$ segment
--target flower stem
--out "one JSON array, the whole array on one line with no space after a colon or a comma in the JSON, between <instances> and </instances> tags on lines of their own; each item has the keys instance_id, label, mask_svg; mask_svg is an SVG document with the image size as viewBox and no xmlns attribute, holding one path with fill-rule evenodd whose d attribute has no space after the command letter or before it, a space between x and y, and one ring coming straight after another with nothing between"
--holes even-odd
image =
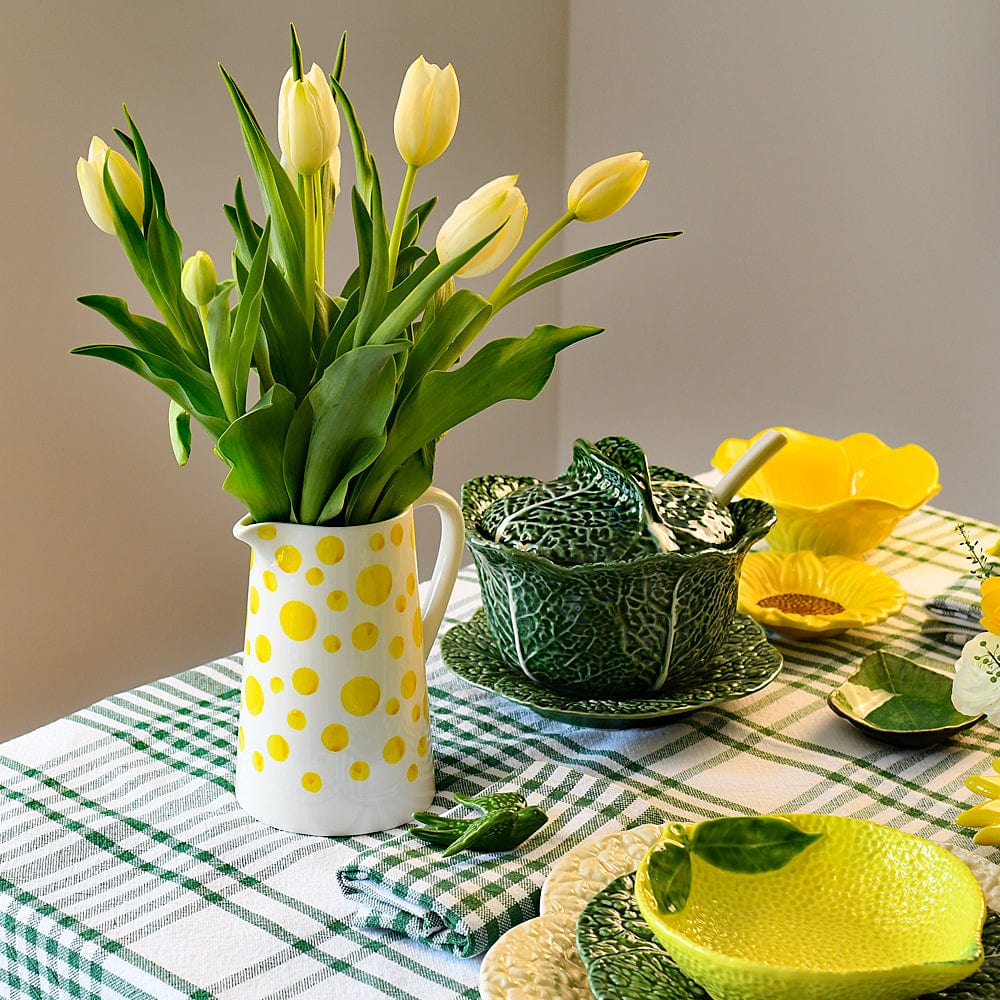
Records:
<instances>
[{"instance_id":1,"label":"flower stem","mask_svg":"<svg viewBox=\"0 0 1000 1000\"><path fill-rule=\"evenodd\" d=\"M504 304L502 300L511 287L524 270L544 247L564 228L576 218L575 213L568 211L535 240L514 264L488 297L488 301L498 310Z\"/></svg>"},{"instance_id":2,"label":"flower stem","mask_svg":"<svg viewBox=\"0 0 1000 1000\"><path fill-rule=\"evenodd\" d=\"M316 249L317 242L316 229L316 203L314 177L304 177L305 260L303 297L304 311L308 329L312 329L315 306L315 285L317 278Z\"/></svg>"},{"instance_id":3,"label":"flower stem","mask_svg":"<svg viewBox=\"0 0 1000 1000\"><path fill-rule=\"evenodd\" d=\"M408 211L418 167L408 164L399 199L390 239L388 268L390 287L394 284L396 264L400 247L401 238Z\"/></svg>"}]
</instances>

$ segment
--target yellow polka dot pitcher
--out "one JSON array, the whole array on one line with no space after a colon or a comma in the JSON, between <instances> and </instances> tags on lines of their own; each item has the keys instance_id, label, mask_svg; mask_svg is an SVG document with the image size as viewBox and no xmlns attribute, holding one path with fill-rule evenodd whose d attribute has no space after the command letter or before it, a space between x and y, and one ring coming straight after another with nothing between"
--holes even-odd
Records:
<instances>
[{"instance_id":1,"label":"yellow polka dot pitcher","mask_svg":"<svg viewBox=\"0 0 1000 1000\"><path fill-rule=\"evenodd\" d=\"M440 624L457 575L463 544L463 520L456 500L433 486L402 515L369 526L333 527L241 520L233 533L251 547L244 671L237 743L235 793L244 811L273 826L298 833L331 836L368 833L399 826L430 805L435 789L424 663ZM418 592L413 509L427 504L437 508L442 522L441 541L423 615Z\"/></svg>"}]
</instances>

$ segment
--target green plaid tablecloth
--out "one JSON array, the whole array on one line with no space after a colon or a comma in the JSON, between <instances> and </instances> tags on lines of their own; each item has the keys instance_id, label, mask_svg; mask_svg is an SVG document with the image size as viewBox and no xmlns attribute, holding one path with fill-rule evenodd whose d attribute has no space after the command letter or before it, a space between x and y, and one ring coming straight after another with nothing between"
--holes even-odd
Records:
<instances>
[{"instance_id":1,"label":"green plaid tablecloth","mask_svg":"<svg viewBox=\"0 0 1000 1000\"><path fill-rule=\"evenodd\" d=\"M5 957L0 962L0 996L15 998L223 998L227 1000L414 997L430 1000L477 996L478 963L394 932L365 928L370 904L342 892L337 874L352 866L378 866L400 849L400 832L333 840L292 835L265 827L237 809L231 786L240 665L234 656L122 694L0 746L0 906ZM817 643L780 643L786 664L780 679L758 694L678 719L663 728L615 732L582 729L544 719L454 678L435 653L428 666L438 787L437 810L451 808L455 791L473 793L523 774L542 775L541 786L562 785L552 837L539 841L548 860L593 829L629 825L650 813L686 820L764 811L827 811L883 822L935 840L969 847L969 836L952 824L956 813L976 799L962 787L965 776L986 771L1000 751L1000 736L985 723L940 748L911 752L875 743L832 713L824 698L868 649L890 647L948 667L956 653L922 634L923 604L969 569L950 513L928 509L913 516L869 561L898 578L911 595L903 614L880 626ZM516 900L516 915L496 918L491 936L535 907L537 877L516 865L494 869L503 882L482 896ZM462 571L445 626L468 619L479 604L474 572ZM999 529L981 524L974 532L991 544Z\"/></svg>"}]
</instances>

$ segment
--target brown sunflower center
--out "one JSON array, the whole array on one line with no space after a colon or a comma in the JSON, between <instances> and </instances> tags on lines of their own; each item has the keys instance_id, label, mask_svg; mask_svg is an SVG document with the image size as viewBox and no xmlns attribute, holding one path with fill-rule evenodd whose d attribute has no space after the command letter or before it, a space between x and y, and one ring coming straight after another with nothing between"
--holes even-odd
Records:
<instances>
[{"instance_id":1,"label":"brown sunflower center","mask_svg":"<svg viewBox=\"0 0 1000 1000\"><path fill-rule=\"evenodd\" d=\"M831 615L840 613L845 610L843 605L830 599L802 593L784 593L767 596L757 602L759 606L766 608L774 608L786 613L801 615Z\"/></svg>"}]
</instances>

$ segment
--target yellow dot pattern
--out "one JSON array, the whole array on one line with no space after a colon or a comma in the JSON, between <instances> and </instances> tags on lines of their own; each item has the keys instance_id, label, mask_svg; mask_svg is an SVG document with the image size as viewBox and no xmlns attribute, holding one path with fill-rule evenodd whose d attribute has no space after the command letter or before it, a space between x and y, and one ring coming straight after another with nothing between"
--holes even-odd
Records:
<instances>
[{"instance_id":1,"label":"yellow dot pattern","mask_svg":"<svg viewBox=\"0 0 1000 1000\"><path fill-rule=\"evenodd\" d=\"M383 749L383 757L386 762L390 764L396 764L402 759L405 753L406 749L405 741L400 736L394 736L387 741Z\"/></svg>"},{"instance_id":2,"label":"yellow dot pattern","mask_svg":"<svg viewBox=\"0 0 1000 1000\"><path fill-rule=\"evenodd\" d=\"M321 742L326 749L332 752L338 752L346 748L350 741L349 731L346 727L340 724L331 724L324 728L321 734Z\"/></svg>"},{"instance_id":3,"label":"yellow dot pattern","mask_svg":"<svg viewBox=\"0 0 1000 1000\"><path fill-rule=\"evenodd\" d=\"M423 634L413 559L412 532L402 518L371 528L327 528L269 523L256 526L247 603L247 668L237 740L243 772L277 790L290 780L303 796L317 796L324 803L341 794L345 779L358 786L358 795L384 795L389 782L422 783L429 774L429 725L422 650Z\"/></svg>"},{"instance_id":4,"label":"yellow dot pattern","mask_svg":"<svg viewBox=\"0 0 1000 1000\"><path fill-rule=\"evenodd\" d=\"M286 761L289 755L289 745L286 739L280 734L273 734L267 738L267 748L269 756L276 761Z\"/></svg>"},{"instance_id":5,"label":"yellow dot pattern","mask_svg":"<svg viewBox=\"0 0 1000 1000\"><path fill-rule=\"evenodd\" d=\"M338 563L343 559L345 552L345 546L343 540L336 536L331 535L323 538L317 543L315 549L317 557L324 565L334 565Z\"/></svg>"},{"instance_id":6,"label":"yellow dot pattern","mask_svg":"<svg viewBox=\"0 0 1000 1000\"><path fill-rule=\"evenodd\" d=\"M411 670L406 672L403 676L400 686L401 693L404 699L412 698L416 690L417 684L417 679L415 671Z\"/></svg>"},{"instance_id":7,"label":"yellow dot pattern","mask_svg":"<svg viewBox=\"0 0 1000 1000\"><path fill-rule=\"evenodd\" d=\"M281 628L288 637L299 642L303 642L309 639L316 630L318 621L316 612L307 604L300 600L292 600L284 603L281 607L279 614Z\"/></svg>"},{"instance_id":8,"label":"yellow dot pattern","mask_svg":"<svg viewBox=\"0 0 1000 1000\"><path fill-rule=\"evenodd\" d=\"M308 667L301 667L294 671L292 677L292 683L294 688L299 694L308 696L313 694L319 689L319 676L316 671Z\"/></svg>"},{"instance_id":9,"label":"yellow dot pattern","mask_svg":"<svg viewBox=\"0 0 1000 1000\"><path fill-rule=\"evenodd\" d=\"M275 554L275 561L279 568L286 573L291 574L297 572L302 563L302 557L298 549L291 545L282 545L277 550Z\"/></svg>"},{"instance_id":10,"label":"yellow dot pattern","mask_svg":"<svg viewBox=\"0 0 1000 1000\"><path fill-rule=\"evenodd\" d=\"M244 686L246 706L249 713L253 716L260 715L264 707L264 694L263 689L258 679L252 675L247 675Z\"/></svg>"},{"instance_id":11,"label":"yellow dot pattern","mask_svg":"<svg viewBox=\"0 0 1000 1000\"><path fill-rule=\"evenodd\" d=\"M379 630L377 625L370 621L363 621L352 630L352 643L355 648L360 651L367 651L373 649L378 642L379 636Z\"/></svg>"},{"instance_id":12,"label":"yellow dot pattern","mask_svg":"<svg viewBox=\"0 0 1000 1000\"><path fill-rule=\"evenodd\" d=\"M371 714L378 705L381 698L381 690L379 685L374 679L364 676L358 676L345 683L341 689L341 701L345 710L352 715L359 717Z\"/></svg>"},{"instance_id":13,"label":"yellow dot pattern","mask_svg":"<svg viewBox=\"0 0 1000 1000\"><path fill-rule=\"evenodd\" d=\"M392 593L393 581L390 569L386 565L378 563L367 567L361 570L357 577L356 588L359 599L367 605L375 607L384 603Z\"/></svg>"}]
</instances>

